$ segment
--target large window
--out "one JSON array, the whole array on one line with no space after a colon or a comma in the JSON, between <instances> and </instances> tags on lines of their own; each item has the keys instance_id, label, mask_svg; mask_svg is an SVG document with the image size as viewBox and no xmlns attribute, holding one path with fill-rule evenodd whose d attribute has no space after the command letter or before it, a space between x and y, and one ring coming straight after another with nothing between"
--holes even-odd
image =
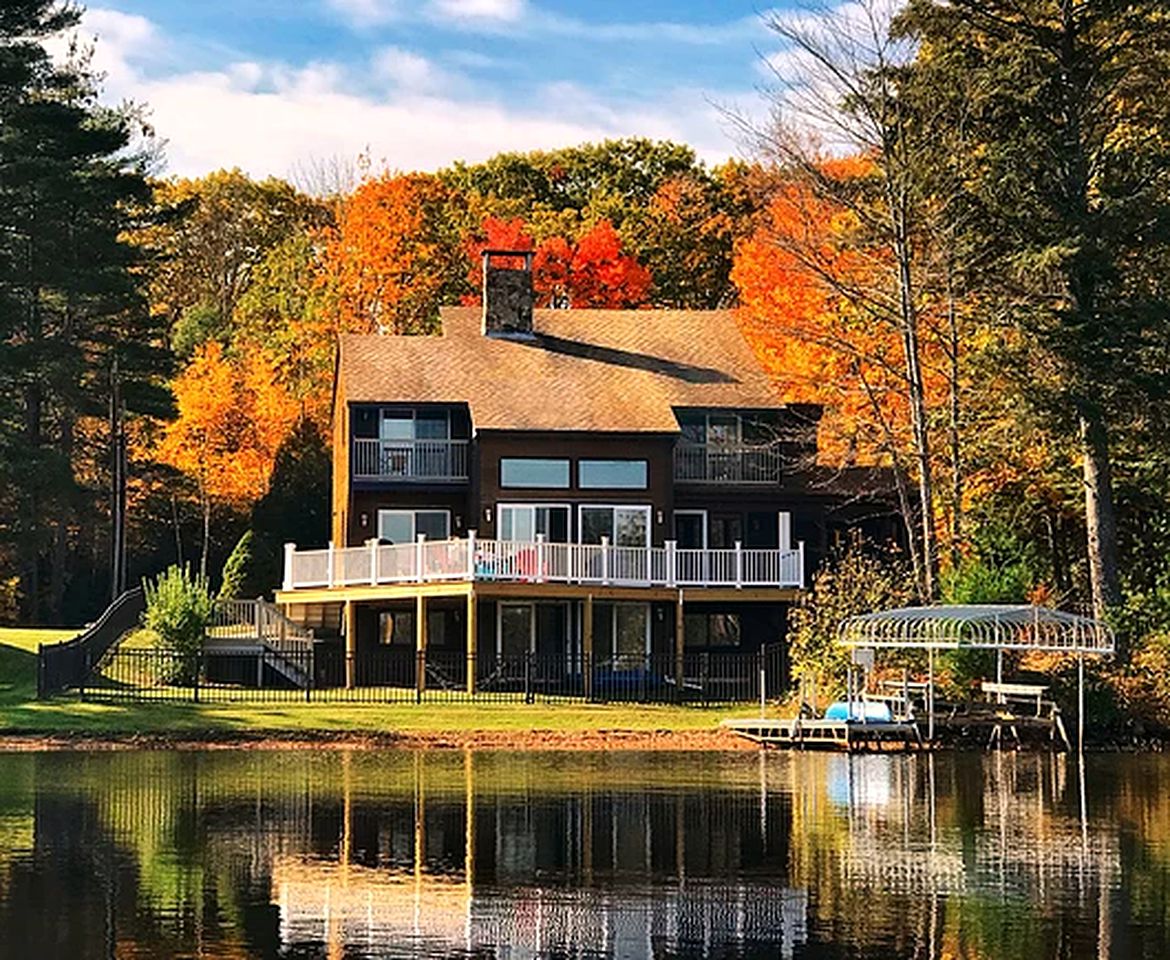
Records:
<instances>
[{"instance_id":1,"label":"large window","mask_svg":"<svg viewBox=\"0 0 1170 960\"><path fill-rule=\"evenodd\" d=\"M603 537L608 537L610 544L618 546L649 547L649 528L650 506L610 506L580 505L579 542L587 544L600 544Z\"/></svg>"},{"instance_id":2,"label":"large window","mask_svg":"<svg viewBox=\"0 0 1170 960\"><path fill-rule=\"evenodd\" d=\"M648 603L598 603L595 608L594 635L595 666L616 669L634 669L644 665L650 650L651 609Z\"/></svg>"},{"instance_id":3,"label":"large window","mask_svg":"<svg viewBox=\"0 0 1170 960\"><path fill-rule=\"evenodd\" d=\"M499 517L499 536L501 540L516 541L534 541L537 535L542 535L551 542L569 542L569 505L515 504L501 504L498 509Z\"/></svg>"},{"instance_id":4,"label":"large window","mask_svg":"<svg viewBox=\"0 0 1170 960\"><path fill-rule=\"evenodd\" d=\"M450 415L448 411L397 411L383 410L380 424L380 439L392 441L431 440L450 440L451 432Z\"/></svg>"},{"instance_id":5,"label":"large window","mask_svg":"<svg viewBox=\"0 0 1170 960\"><path fill-rule=\"evenodd\" d=\"M582 459L578 465L578 484L581 489L646 489L648 480L648 465L646 460L604 460Z\"/></svg>"},{"instance_id":6,"label":"large window","mask_svg":"<svg viewBox=\"0 0 1170 960\"><path fill-rule=\"evenodd\" d=\"M416 541L418 535L425 535L428 540L444 540L450 537L450 512L445 510L378 510L378 536L381 541L398 544Z\"/></svg>"},{"instance_id":7,"label":"large window","mask_svg":"<svg viewBox=\"0 0 1170 960\"><path fill-rule=\"evenodd\" d=\"M502 487L523 488L566 489L570 487L570 463L568 459L522 458L501 458L500 463L500 483Z\"/></svg>"},{"instance_id":8,"label":"large window","mask_svg":"<svg viewBox=\"0 0 1170 960\"><path fill-rule=\"evenodd\" d=\"M697 649L728 647L739 647L741 638L740 619L737 613L687 613L684 617L684 642L686 648Z\"/></svg>"}]
</instances>

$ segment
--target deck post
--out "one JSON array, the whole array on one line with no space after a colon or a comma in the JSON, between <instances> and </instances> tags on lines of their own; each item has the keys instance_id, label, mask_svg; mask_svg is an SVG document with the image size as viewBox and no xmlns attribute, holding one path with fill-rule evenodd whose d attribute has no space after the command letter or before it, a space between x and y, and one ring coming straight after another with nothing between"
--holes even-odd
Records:
<instances>
[{"instance_id":1,"label":"deck post","mask_svg":"<svg viewBox=\"0 0 1170 960\"><path fill-rule=\"evenodd\" d=\"M679 589L675 610L675 657L674 670L676 699L680 701L683 699L685 677L684 672L684 661L685 619L684 614L683 591Z\"/></svg>"},{"instance_id":2,"label":"deck post","mask_svg":"<svg viewBox=\"0 0 1170 960\"><path fill-rule=\"evenodd\" d=\"M354 689L356 682L356 603L351 600L346 600L343 607L346 652L345 663L345 677L346 689Z\"/></svg>"},{"instance_id":3,"label":"deck post","mask_svg":"<svg viewBox=\"0 0 1170 960\"><path fill-rule=\"evenodd\" d=\"M546 560L545 537L544 533L536 533L536 583L543 583L545 579Z\"/></svg>"},{"instance_id":4,"label":"deck post","mask_svg":"<svg viewBox=\"0 0 1170 960\"><path fill-rule=\"evenodd\" d=\"M416 614L415 618L416 636L416 701L420 701L426 688L426 660L427 638L427 603L425 595L420 593L416 598Z\"/></svg>"},{"instance_id":5,"label":"deck post","mask_svg":"<svg viewBox=\"0 0 1170 960\"><path fill-rule=\"evenodd\" d=\"M586 699L591 700L593 695L593 657L594 619L593 597L591 593L586 595L584 602L582 631L583 669L584 692Z\"/></svg>"},{"instance_id":6,"label":"deck post","mask_svg":"<svg viewBox=\"0 0 1170 960\"><path fill-rule=\"evenodd\" d=\"M734 542L735 560L735 588L740 589L743 585L743 564L742 541L737 540Z\"/></svg>"},{"instance_id":7,"label":"deck post","mask_svg":"<svg viewBox=\"0 0 1170 960\"><path fill-rule=\"evenodd\" d=\"M284 566L283 587L286 591L294 588L293 579L293 568L295 548L295 544L287 541L284 545Z\"/></svg>"},{"instance_id":8,"label":"deck post","mask_svg":"<svg viewBox=\"0 0 1170 960\"><path fill-rule=\"evenodd\" d=\"M666 582L666 586L673 588L677 583L677 571L676 560L677 540L665 540L665 554L666 568L665 572Z\"/></svg>"},{"instance_id":9,"label":"deck post","mask_svg":"<svg viewBox=\"0 0 1170 960\"><path fill-rule=\"evenodd\" d=\"M415 571L417 582L426 582L425 569L425 552L426 534L418 534L416 539L415 550Z\"/></svg>"},{"instance_id":10,"label":"deck post","mask_svg":"<svg viewBox=\"0 0 1170 960\"><path fill-rule=\"evenodd\" d=\"M335 550L333 541L329 541L327 548L327 585L331 588L335 586L335 573L334 568Z\"/></svg>"},{"instance_id":11,"label":"deck post","mask_svg":"<svg viewBox=\"0 0 1170 960\"><path fill-rule=\"evenodd\" d=\"M378 550L379 542L377 538L370 538L367 542L367 546L369 550L370 574L369 581L371 585L376 585L378 581Z\"/></svg>"},{"instance_id":12,"label":"deck post","mask_svg":"<svg viewBox=\"0 0 1170 960\"><path fill-rule=\"evenodd\" d=\"M468 695L474 695L476 691L477 629L477 598L473 588L467 595L466 622L466 687Z\"/></svg>"},{"instance_id":13,"label":"deck post","mask_svg":"<svg viewBox=\"0 0 1170 960\"><path fill-rule=\"evenodd\" d=\"M469 529L467 532L467 546L468 562L467 573L469 582L474 582L476 578L477 529Z\"/></svg>"},{"instance_id":14,"label":"deck post","mask_svg":"<svg viewBox=\"0 0 1170 960\"><path fill-rule=\"evenodd\" d=\"M608 585L610 581L610 562L609 537L602 535L601 540L602 564L602 580L604 584Z\"/></svg>"}]
</instances>

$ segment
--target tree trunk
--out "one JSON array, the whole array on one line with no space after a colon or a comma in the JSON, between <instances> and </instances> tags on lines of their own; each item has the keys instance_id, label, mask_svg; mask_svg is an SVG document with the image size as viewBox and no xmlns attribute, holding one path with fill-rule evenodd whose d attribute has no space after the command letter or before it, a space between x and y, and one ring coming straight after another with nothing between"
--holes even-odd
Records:
<instances>
[{"instance_id":1,"label":"tree trunk","mask_svg":"<svg viewBox=\"0 0 1170 960\"><path fill-rule=\"evenodd\" d=\"M207 574L208 557L209 553L211 502L205 489L202 493L203 521L203 532L200 561L200 576L205 578Z\"/></svg>"},{"instance_id":2,"label":"tree trunk","mask_svg":"<svg viewBox=\"0 0 1170 960\"><path fill-rule=\"evenodd\" d=\"M924 381L921 367L918 323L913 294L912 255L908 234L905 196L896 184L888 183L887 190L896 263L900 321L904 349L914 452L918 476L919 502L922 543L922 592L925 602L931 603L936 597L937 554L933 507L933 489L926 410Z\"/></svg>"},{"instance_id":3,"label":"tree trunk","mask_svg":"<svg viewBox=\"0 0 1170 960\"><path fill-rule=\"evenodd\" d=\"M951 518L949 534L950 563L952 571L957 569L961 562L961 538L963 529L961 436L960 425L960 363L959 359L960 341L952 269L948 266L947 276L949 361L949 411L948 425L951 467Z\"/></svg>"},{"instance_id":4,"label":"tree trunk","mask_svg":"<svg viewBox=\"0 0 1170 960\"><path fill-rule=\"evenodd\" d=\"M1087 541L1091 596L1094 616L1099 619L1104 618L1109 608L1118 604L1121 598L1117 553L1117 540L1107 431L1099 414L1082 411L1079 420L1085 502Z\"/></svg>"}]
</instances>

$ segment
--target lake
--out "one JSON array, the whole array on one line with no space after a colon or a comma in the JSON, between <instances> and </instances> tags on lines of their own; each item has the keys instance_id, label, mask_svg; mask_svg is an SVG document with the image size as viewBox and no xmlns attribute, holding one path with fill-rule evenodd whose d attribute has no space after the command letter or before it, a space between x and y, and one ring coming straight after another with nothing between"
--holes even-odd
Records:
<instances>
[{"instance_id":1,"label":"lake","mask_svg":"<svg viewBox=\"0 0 1170 960\"><path fill-rule=\"evenodd\" d=\"M1085 760L1042 753L906 755L431 752L300 750L0 753L0 956L18 958L262 957L331 958L418 956L530 957L1013 958L1167 958L1170 949L1170 757L1093 754Z\"/></svg>"}]
</instances>

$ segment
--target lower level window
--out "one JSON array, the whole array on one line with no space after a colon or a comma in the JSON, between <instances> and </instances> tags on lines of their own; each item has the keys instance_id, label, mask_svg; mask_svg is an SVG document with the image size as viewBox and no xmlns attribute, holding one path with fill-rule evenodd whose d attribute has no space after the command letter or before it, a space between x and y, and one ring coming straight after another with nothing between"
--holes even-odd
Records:
<instances>
[{"instance_id":1,"label":"lower level window","mask_svg":"<svg viewBox=\"0 0 1170 960\"><path fill-rule=\"evenodd\" d=\"M734 613L689 613L684 616L684 644L686 648L701 649L712 647L739 647L741 638L739 615Z\"/></svg>"},{"instance_id":2,"label":"lower level window","mask_svg":"<svg viewBox=\"0 0 1170 960\"><path fill-rule=\"evenodd\" d=\"M378 536L381 541L391 543L407 543L415 541L419 535L425 535L428 540L444 540L450 537L450 512L445 510L379 510L378 515Z\"/></svg>"},{"instance_id":3,"label":"lower level window","mask_svg":"<svg viewBox=\"0 0 1170 960\"><path fill-rule=\"evenodd\" d=\"M598 603L595 607L594 634L594 651L595 663L600 666L611 666L615 669L632 669L644 664L650 649L650 633L651 613L649 603Z\"/></svg>"}]
</instances>

